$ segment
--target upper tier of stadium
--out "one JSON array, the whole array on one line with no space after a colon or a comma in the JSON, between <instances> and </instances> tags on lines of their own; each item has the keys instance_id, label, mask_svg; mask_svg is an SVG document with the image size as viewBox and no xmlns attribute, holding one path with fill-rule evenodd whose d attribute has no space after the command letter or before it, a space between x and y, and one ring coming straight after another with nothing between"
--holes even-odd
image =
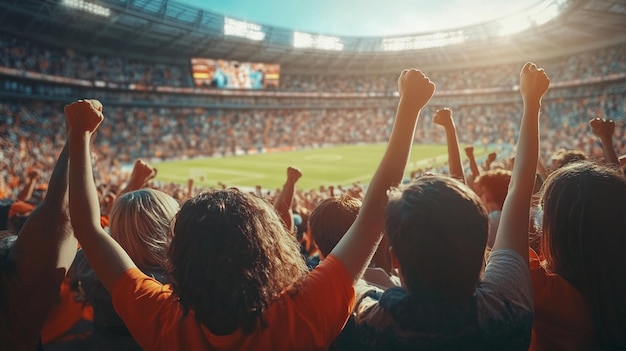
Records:
<instances>
[{"instance_id":1,"label":"upper tier of stadium","mask_svg":"<svg viewBox=\"0 0 626 351\"><path fill-rule=\"evenodd\" d=\"M128 58L177 64L188 63L189 57L203 57L254 62L279 63L283 73L298 74L394 73L406 67L417 67L433 70L488 66L517 62L521 59L537 61L606 47L626 42L626 6L623 2L606 0L548 0L531 2L527 10L495 21L445 31L389 37L360 37L330 36L262 25L228 17L174 1L162 0L43 0L0 1L0 21L4 32L93 53L123 55Z\"/></svg>"}]
</instances>

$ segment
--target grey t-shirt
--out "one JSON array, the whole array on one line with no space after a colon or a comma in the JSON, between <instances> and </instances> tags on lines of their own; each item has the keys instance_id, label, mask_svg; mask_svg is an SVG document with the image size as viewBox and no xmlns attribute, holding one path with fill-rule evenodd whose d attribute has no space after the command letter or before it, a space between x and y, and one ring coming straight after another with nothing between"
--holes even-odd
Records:
<instances>
[{"instance_id":1,"label":"grey t-shirt","mask_svg":"<svg viewBox=\"0 0 626 351\"><path fill-rule=\"evenodd\" d=\"M527 350L530 342L533 313L533 296L528 264L519 254L511 249L494 250L489 257L485 271L473 297L467 302L461 304L443 299L436 301L426 300L401 288L391 288L385 291L372 288L362 296L355 307L355 324L352 330L346 330L342 338L350 338L350 344L354 349L367 350L402 350L409 349L432 350L488 349Z\"/></svg>"}]
</instances>

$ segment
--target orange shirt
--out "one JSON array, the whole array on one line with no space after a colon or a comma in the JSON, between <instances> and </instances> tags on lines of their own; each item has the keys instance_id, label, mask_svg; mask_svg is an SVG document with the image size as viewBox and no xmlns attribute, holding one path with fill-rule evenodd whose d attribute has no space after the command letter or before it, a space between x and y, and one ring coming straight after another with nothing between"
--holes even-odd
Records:
<instances>
[{"instance_id":1,"label":"orange shirt","mask_svg":"<svg viewBox=\"0 0 626 351\"><path fill-rule=\"evenodd\" d=\"M104 229L109 227L109 216L107 215L102 215L100 218L100 223L102 228Z\"/></svg>"},{"instance_id":2,"label":"orange shirt","mask_svg":"<svg viewBox=\"0 0 626 351\"><path fill-rule=\"evenodd\" d=\"M74 295L69 285L69 279L66 277L61 285L60 292L60 301L50 312L41 332L41 340L44 345L51 343L61 342L74 339L85 338L92 334L91 322L93 319L93 307L74 301Z\"/></svg>"},{"instance_id":3,"label":"orange shirt","mask_svg":"<svg viewBox=\"0 0 626 351\"><path fill-rule=\"evenodd\" d=\"M245 335L240 331L224 336L214 335L209 329L195 322L193 310L185 317L176 299L172 298L171 288L148 277L136 268L127 270L117 281L112 290L112 300L116 310L139 345L146 350L317 350L327 349L331 342L337 337L351 312L354 301L354 291L351 279L342 263L335 256L331 255L306 277L296 293L285 291L280 298L269 306L266 312L267 328Z\"/></svg>"},{"instance_id":4,"label":"orange shirt","mask_svg":"<svg viewBox=\"0 0 626 351\"><path fill-rule=\"evenodd\" d=\"M540 264L540 260L538 256L533 250L529 248L531 278L534 289L535 313L532 329L531 345L529 350L533 351L544 350L588 350L593 349L593 328L591 314L586 302L581 293L560 276L546 272Z\"/></svg>"},{"instance_id":5,"label":"orange shirt","mask_svg":"<svg viewBox=\"0 0 626 351\"><path fill-rule=\"evenodd\" d=\"M14 202L11 206L9 210L8 217L10 219L14 217L16 215L26 215L28 214L35 209L35 206L31 204L21 200L19 200Z\"/></svg>"}]
</instances>

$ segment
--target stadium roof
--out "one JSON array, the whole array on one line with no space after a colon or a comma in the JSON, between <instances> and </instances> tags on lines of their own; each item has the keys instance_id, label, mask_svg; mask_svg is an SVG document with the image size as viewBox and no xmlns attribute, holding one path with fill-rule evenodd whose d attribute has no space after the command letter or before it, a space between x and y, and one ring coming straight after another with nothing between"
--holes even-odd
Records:
<instances>
[{"instance_id":1,"label":"stadium roof","mask_svg":"<svg viewBox=\"0 0 626 351\"><path fill-rule=\"evenodd\" d=\"M509 17L485 23L436 32L386 37L328 36L247 22L174 1L157 0L4 0L0 2L1 31L55 44L87 51L123 55L138 59L185 63L192 57L220 58L256 62L276 62L282 64L282 71L288 73L363 73L395 72L406 67L441 69L478 66L527 60L539 60L626 42L626 4L620 0L546 0L522 14L527 21L519 21L519 17Z\"/></svg>"},{"instance_id":2,"label":"stadium roof","mask_svg":"<svg viewBox=\"0 0 626 351\"><path fill-rule=\"evenodd\" d=\"M176 0L183 3L240 20L303 32L337 36L378 37L388 37L455 29L480 24L510 16L542 2L542 0L484 0L478 1L456 0L395 0L391 1L371 0L321 0L309 1L275 0L252 1L247 0L210 1L198 0Z\"/></svg>"}]
</instances>

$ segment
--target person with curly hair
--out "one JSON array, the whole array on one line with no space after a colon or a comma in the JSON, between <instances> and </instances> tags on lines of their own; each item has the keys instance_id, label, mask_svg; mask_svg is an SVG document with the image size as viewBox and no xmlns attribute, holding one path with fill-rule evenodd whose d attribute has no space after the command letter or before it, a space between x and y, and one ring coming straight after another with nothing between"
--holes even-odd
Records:
<instances>
[{"instance_id":1,"label":"person with curly hair","mask_svg":"<svg viewBox=\"0 0 626 351\"><path fill-rule=\"evenodd\" d=\"M102 105L96 100L81 100L66 107L70 136L70 213L73 226L87 258L102 283L111 293L114 307L139 345L147 350L196 350L211 349L266 350L327 349L346 323L355 300L354 285L364 272L381 237L388 188L400 184L406 166L418 117L421 110L434 94L435 86L422 72L412 69L403 71L398 81L400 100L395 123L387 149L368 189L359 215L346 234L321 264L309 274L300 253L295 237L289 232L272 206L251 194L234 189L213 190L199 194L184 203L175 218L172 240L168 252L172 285L164 285L142 273L121 246L101 229L99 218L99 205L92 173L89 145L92 134L103 120Z\"/></svg>"}]
</instances>

